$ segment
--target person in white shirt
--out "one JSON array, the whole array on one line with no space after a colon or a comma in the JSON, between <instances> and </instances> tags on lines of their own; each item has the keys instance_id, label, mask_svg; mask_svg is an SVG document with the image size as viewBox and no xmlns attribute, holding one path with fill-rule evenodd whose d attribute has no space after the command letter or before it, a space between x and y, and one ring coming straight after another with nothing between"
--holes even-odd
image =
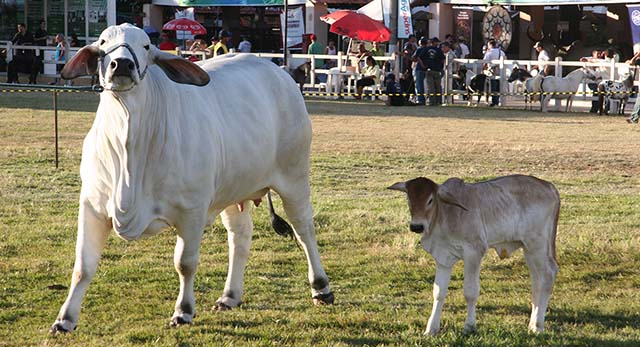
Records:
<instances>
[{"instance_id":1,"label":"person in white shirt","mask_svg":"<svg viewBox=\"0 0 640 347\"><path fill-rule=\"evenodd\" d=\"M462 36L461 35L458 39L457 45L458 45L460 53L459 54L459 58L464 59L470 54L470 50L469 48L464 41L465 41L465 38Z\"/></svg>"},{"instance_id":2,"label":"person in white shirt","mask_svg":"<svg viewBox=\"0 0 640 347\"><path fill-rule=\"evenodd\" d=\"M534 44L534 48L538 54L537 59L540 62L549 62L551 59L549 54L544 48L544 46L542 42L539 41ZM551 70L552 66L548 64L544 64L543 66L534 66L532 70L536 70L539 73L543 73L543 76L548 76L553 74Z\"/></svg>"},{"instance_id":3,"label":"person in white shirt","mask_svg":"<svg viewBox=\"0 0 640 347\"><path fill-rule=\"evenodd\" d=\"M238 48L238 52L243 53L250 53L251 51L252 45L248 40L246 36L242 36L242 41L239 43Z\"/></svg>"},{"instance_id":4,"label":"person in white shirt","mask_svg":"<svg viewBox=\"0 0 640 347\"><path fill-rule=\"evenodd\" d=\"M493 74L494 78L490 80L492 94L492 101L490 106L495 106L499 104L499 99L500 81L494 77L500 76L496 66L489 66L492 64L485 64L484 70L491 70ZM506 55L494 39L490 39L487 43L487 49L484 55L483 60L487 61L492 60L499 60L502 58L506 58Z\"/></svg>"}]
</instances>

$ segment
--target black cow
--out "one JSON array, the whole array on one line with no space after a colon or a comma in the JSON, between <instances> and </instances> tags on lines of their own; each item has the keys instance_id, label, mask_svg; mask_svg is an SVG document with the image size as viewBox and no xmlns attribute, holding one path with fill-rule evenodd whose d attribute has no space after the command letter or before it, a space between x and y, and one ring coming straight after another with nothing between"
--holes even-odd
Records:
<instances>
[{"instance_id":1,"label":"black cow","mask_svg":"<svg viewBox=\"0 0 640 347\"><path fill-rule=\"evenodd\" d=\"M18 77L18 73L25 73L29 74L29 84L36 84L38 75L42 67L42 63L40 59L33 54L24 53L26 54L20 54L14 55L12 60L8 63L7 68L7 83L19 83Z\"/></svg>"}]
</instances>

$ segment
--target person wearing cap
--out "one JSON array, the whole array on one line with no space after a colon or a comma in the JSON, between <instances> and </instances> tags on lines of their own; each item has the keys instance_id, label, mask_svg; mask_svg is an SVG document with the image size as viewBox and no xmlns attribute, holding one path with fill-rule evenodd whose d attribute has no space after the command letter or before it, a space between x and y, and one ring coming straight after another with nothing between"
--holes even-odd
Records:
<instances>
[{"instance_id":1,"label":"person wearing cap","mask_svg":"<svg viewBox=\"0 0 640 347\"><path fill-rule=\"evenodd\" d=\"M542 42L539 41L534 44L533 48L535 49L538 54L537 59L540 62L548 62L551 60L549 55L547 51L545 50ZM543 74L543 76L549 76L551 71L550 72L551 65L545 63L544 67L537 66L537 65L532 68L532 70L537 70L538 72Z\"/></svg>"},{"instance_id":2,"label":"person wearing cap","mask_svg":"<svg viewBox=\"0 0 640 347\"><path fill-rule=\"evenodd\" d=\"M215 44L212 51L214 57L228 53L229 51L227 46L232 36L230 32L226 30L221 30L219 34L219 38L221 40Z\"/></svg>"},{"instance_id":3,"label":"person wearing cap","mask_svg":"<svg viewBox=\"0 0 640 347\"><path fill-rule=\"evenodd\" d=\"M311 42L308 47L307 54L313 54L311 55L320 54L318 55L324 54L324 47L318 42L317 41L317 37L315 34L311 34L310 33L309 38ZM317 69L322 68L324 64L324 60L322 59L314 59L315 68Z\"/></svg>"}]
</instances>

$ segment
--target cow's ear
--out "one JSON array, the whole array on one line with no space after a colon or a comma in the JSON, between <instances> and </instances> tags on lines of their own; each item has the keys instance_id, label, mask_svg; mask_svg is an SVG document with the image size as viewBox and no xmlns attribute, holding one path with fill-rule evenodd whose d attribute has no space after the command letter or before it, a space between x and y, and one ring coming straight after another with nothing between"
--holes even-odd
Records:
<instances>
[{"instance_id":1,"label":"cow's ear","mask_svg":"<svg viewBox=\"0 0 640 347\"><path fill-rule=\"evenodd\" d=\"M406 182L397 182L387 188L387 189L400 191L406 193L407 191L406 186Z\"/></svg>"},{"instance_id":2,"label":"cow's ear","mask_svg":"<svg viewBox=\"0 0 640 347\"><path fill-rule=\"evenodd\" d=\"M438 187L438 199L443 202L449 204L457 206L467 211L469 211L467 207L460 202L463 200L464 180L457 178L451 178Z\"/></svg>"},{"instance_id":3,"label":"cow's ear","mask_svg":"<svg viewBox=\"0 0 640 347\"><path fill-rule=\"evenodd\" d=\"M98 59L100 55L100 50L97 45L88 45L79 50L64 66L61 72L61 77L67 80L82 76L90 76L96 74L97 71Z\"/></svg>"},{"instance_id":4,"label":"cow's ear","mask_svg":"<svg viewBox=\"0 0 640 347\"><path fill-rule=\"evenodd\" d=\"M203 86L208 84L210 80L209 74L200 67L192 62L179 56L164 52L154 47L151 46L150 53L153 62L160 67L167 76L176 83L196 85L197 86Z\"/></svg>"}]
</instances>

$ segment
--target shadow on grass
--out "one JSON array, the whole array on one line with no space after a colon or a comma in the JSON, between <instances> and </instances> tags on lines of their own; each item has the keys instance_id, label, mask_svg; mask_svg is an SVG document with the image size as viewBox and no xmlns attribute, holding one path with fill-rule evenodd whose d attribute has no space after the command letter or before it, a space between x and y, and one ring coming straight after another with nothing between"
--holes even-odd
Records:
<instances>
[{"instance_id":1,"label":"shadow on grass","mask_svg":"<svg viewBox=\"0 0 640 347\"><path fill-rule=\"evenodd\" d=\"M347 345L352 346L374 346L390 344L391 340L387 339L377 338L368 338L364 337L360 338L343 337L338 339Z\"/></svg>"}]
</instances>

